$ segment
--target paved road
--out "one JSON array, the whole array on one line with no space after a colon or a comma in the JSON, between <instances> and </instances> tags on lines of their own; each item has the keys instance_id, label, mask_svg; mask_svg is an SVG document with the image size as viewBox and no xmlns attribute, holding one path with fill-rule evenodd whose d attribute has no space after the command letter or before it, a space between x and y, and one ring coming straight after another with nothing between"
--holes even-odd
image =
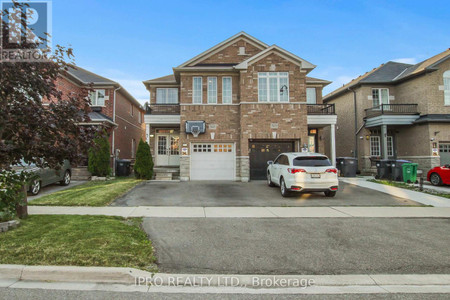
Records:
<instances>
[{"instance_id":1,"label":"paved road","mask_svg":"<svg viewBox=\"0 0 450 300\"><path fill-rule=\"evenodd\" d=\"M0 288L0 299L10 300L21 299L45 300L52 299L71 299L102 300L121 299L125 300L152 299L177 299L181 300L206 299L219 300L224 299L245 299L249 300L270 299L300 299L319 300L323 299L352 300L366 299L370 300L381 299L408 299L417 300L422 299L426 300L431 299L448 299L448 294L351 294L329 295L278 295L274 294L270 295L232 294L186 294L178 293L172 294L150 293L141 293L135 292L131 293L102 291L79 291L59 290L37 289L14 289Z\"/></svg>"},{"instance_id":2,"label":"paved road","mask_svg":"<svg viewBox=\"0 0 450 300\"><path fill-rule=\"evenodd\" d=\"M395 197L376 191L341 182L340 189L335 198L326 198L323 193L303 194L295 194L288 198L282 198L278 188L269 188L264 181L253 181L248 183L232 182L207 182L203 181L179 182L160 182L150 181L137 187L113 203L112 206L196 206L200 207L223 206L273 206L277 207L286 206L386 206L422 205L416 202L402 198Z\"/></svg>"},{"instance_id":3,"label":"paved road","mask_svg":"<svg viewBox=\"0 0 450 300\"><path fill-rule=\"evenodd\" d=\"M146 218L142 225L155 246L158 265L161 272L176 273L260 274L309 274L313 275L382 273L395 274L437 274L450 273L450 240L448 236L450 225L450 219L378 219L373 218L285 219L198 219Z\"/></svg>"}]
</instances>

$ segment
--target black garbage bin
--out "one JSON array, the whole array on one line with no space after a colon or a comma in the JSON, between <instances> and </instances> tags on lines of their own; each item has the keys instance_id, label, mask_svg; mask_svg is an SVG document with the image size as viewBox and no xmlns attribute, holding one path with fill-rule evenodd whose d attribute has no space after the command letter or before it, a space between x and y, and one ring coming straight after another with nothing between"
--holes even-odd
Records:
<instances>
[{"instance_id":1,"label":"black garbage bin","mask_svg":"<svg viewBox=\"0 0 450 300\"><path fill-rule=\"evenodd\" d=\"M376 161L377 172L376 179L385 179L392 180L393 178L393 166L395 166L395 160L389 159L384 159L380 160Z\"/></svg>"},{"instance_id":2,"label":"black garbage bin","mask_svg":"<svg viewBox=\"0 0 450 300\"><path fill-rule=\"evenodd\" d=\"M120 159L116 159L116 176L121 177L125 177L129 176L131 171L130 166L131 168L131 162L130 160Z\"/></svg>"},{"instance_id":3,"label":"black garbage bin","mask_svg":"<svg viewBox=\"0 0 450 300\"><path fill-rule=\"evenodd\" d=\"M336 166L337 168L340 172L340 176L347 177L356 177L357 169L357 159L352 157L338 157L336 160Z\"/></svg>"},{"instance_id":4,"label":"black garbage bin","mask_svg":"<svg viewBox=\"0 0 450 300\"><path fill-rule=\"evenodd\" d=\"M411 161L405 160L396 160L394 164L392 166L392 179L395 181L403 181L403 164L407 163L411 163Z\"/></svg>"}]
</instances>

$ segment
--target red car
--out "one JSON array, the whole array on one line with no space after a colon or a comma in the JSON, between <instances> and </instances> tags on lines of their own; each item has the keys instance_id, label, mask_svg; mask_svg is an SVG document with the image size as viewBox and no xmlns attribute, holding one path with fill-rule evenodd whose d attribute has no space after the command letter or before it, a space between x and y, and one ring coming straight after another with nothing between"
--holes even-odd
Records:
<instances>
[{"instance_id":1,"label":"red car","mask_svg":"<svg viewBox=\"0 0 450 300\"><path fill-rule=\"evenodd\" d=\"M436 167L430 170L427 175L427 180L431 182L433 185L437 186L445 184L446 185L450 185L450 165L446 165L441 167Z\"/></svg>"}]
</instances>

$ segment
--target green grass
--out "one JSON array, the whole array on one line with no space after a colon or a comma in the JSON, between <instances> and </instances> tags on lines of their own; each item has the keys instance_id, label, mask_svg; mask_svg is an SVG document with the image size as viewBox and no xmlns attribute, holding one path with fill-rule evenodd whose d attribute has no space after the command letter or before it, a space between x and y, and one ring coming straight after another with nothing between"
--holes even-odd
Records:
<instances>
[{"instance_id":1,"label":"green grass","mask_svg":"<svg viewBox=\"0 0 450 300\"><path fill-rule=\"evenodd\" d=\"M95 266L116 267L133 267L152 271L156 270L154 266L155 259L152 246L145 233L138 225L143 221L139 218L125 219L119 217L97 216L35 215L21 220L21 225L17 228L4 233L0 234L0 264L51 265Z\"/></svg>"},{"instance_id":2,"label":"green grass","mask_svg":"<svg viewBox=\"0 0 450 300\"><path fill-rule=\"evenodd\" d=\"M141 180L128 178L126 179L118 179L107 181L92 181L68 189L44 196L29 202L29 205L65 206L103 206L108 205L137 185L143 181Z\"/></svg>"},{"instance_id":3,"label":"green grass","mask_svg":"<svg viewBox=\"0 0 450 300\"><path fill-rule=\"evenodd\" d=\"M446 198L450 198L450 194L448 193L441 193L437 191L431 189L427 189L425 185L423 191L422 191L417 187L412 184L408 184L403 182L399 182L387 180L375 179L369 179L366 181L387 185L402 188L419 192L422 192L428 194L442 197Z\"/></svg>"}]
</instances>

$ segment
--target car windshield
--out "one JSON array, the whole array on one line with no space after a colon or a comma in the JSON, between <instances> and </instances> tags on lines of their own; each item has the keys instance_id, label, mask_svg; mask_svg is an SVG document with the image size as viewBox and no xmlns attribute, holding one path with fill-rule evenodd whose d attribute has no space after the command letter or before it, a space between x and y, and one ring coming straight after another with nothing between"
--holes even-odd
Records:
<instances>
[{"instance_id":1,"label":"car windshield","mask_svg":"<svg viewBox=\"0 0 450 300\"><path fill-rule=\"evenodd\" d=\"M297 157L293 160L293 164L294 166L305 167L314 167L331 166L331 163L327 157L323 156L307 156L305 157Z\"/></svg>"}]
</instances>

